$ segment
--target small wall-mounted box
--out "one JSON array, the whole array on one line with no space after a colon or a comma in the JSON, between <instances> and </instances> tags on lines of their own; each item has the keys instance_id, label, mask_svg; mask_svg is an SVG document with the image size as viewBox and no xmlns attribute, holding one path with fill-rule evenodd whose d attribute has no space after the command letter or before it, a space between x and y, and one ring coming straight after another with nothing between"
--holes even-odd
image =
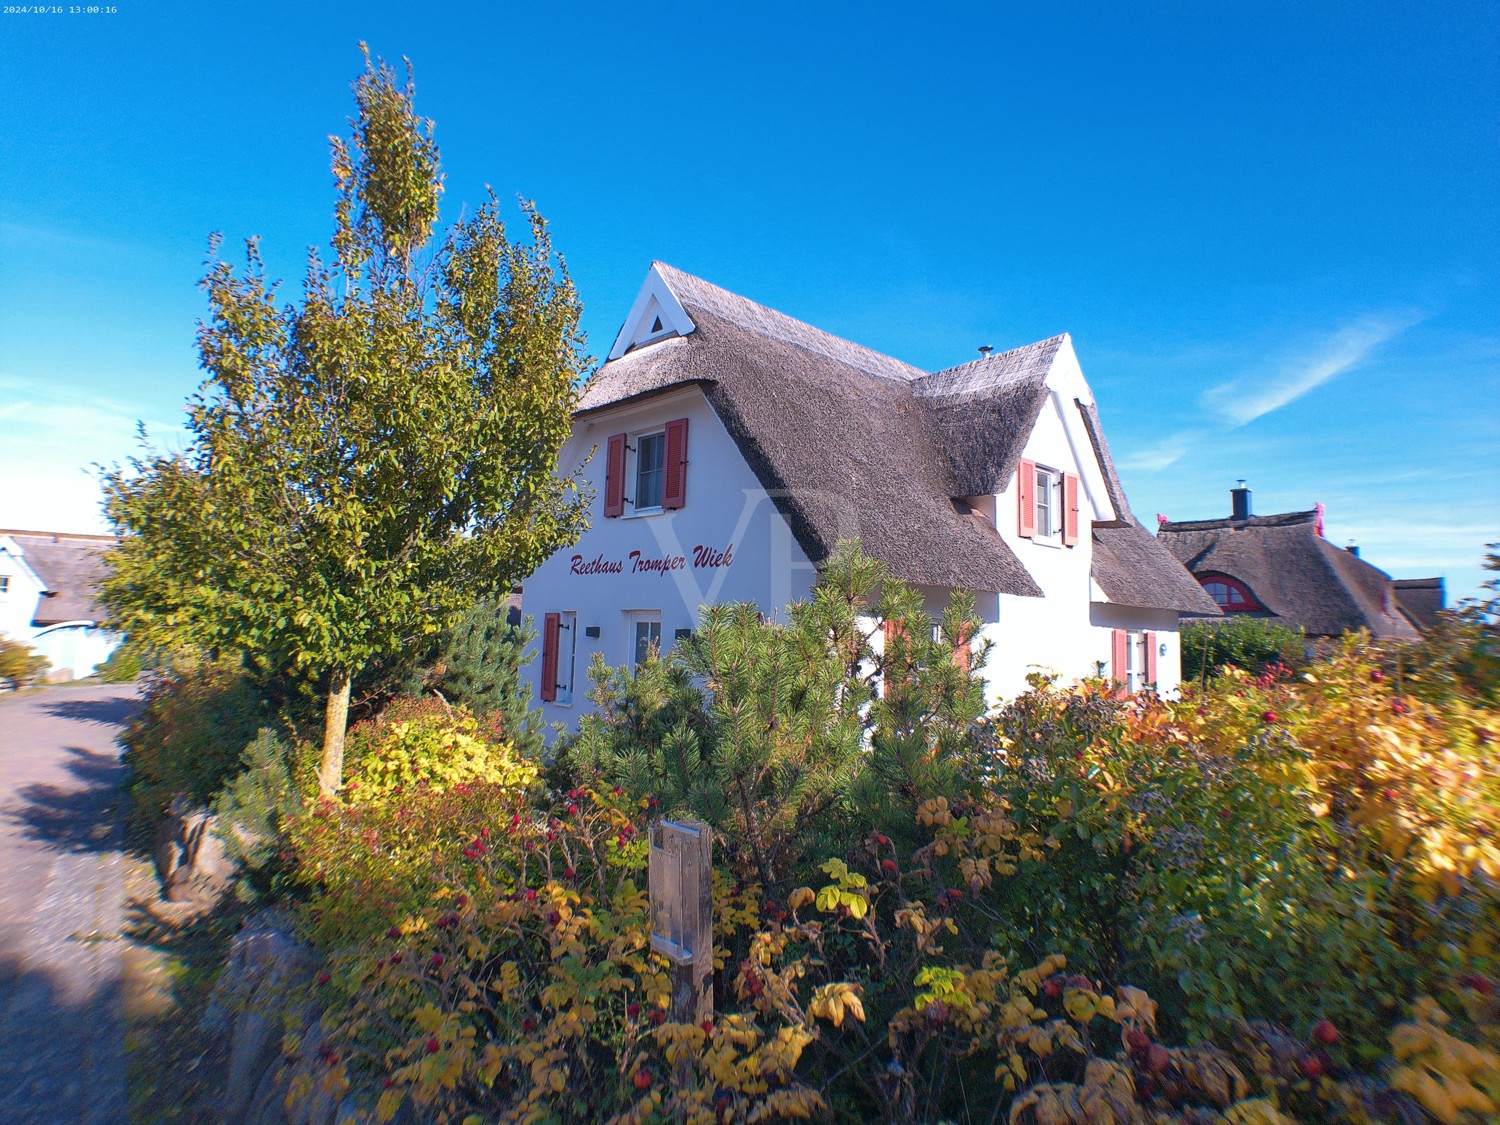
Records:
<instances>
[{"instance_id":1,"label":"small wall-mounted box","mask_svg":"<svg viewBox=\"0 0 1500 1125\"><path fill-rule=\"evenodd\" d=\"M587 626L585 629L585 633L586 637L595 639L599 638L601 634L601 630L599 626Z\"/></svg>"}]
</instances>

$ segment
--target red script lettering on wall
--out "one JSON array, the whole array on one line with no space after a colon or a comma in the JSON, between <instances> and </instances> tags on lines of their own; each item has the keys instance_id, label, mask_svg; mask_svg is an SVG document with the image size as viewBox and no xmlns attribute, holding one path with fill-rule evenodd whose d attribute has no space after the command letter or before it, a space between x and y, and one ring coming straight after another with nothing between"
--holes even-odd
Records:
<instances>
[{"instance_id":1,"label":"red script lettering on wall","mask_svg":"<svg viewBox=\"0 0 1500 1125\"><path fill-rule=\"evenodd\" d=\"M580 576L619 575L627 573L626 562L629 574L659 574L663 576L688 567L688 558L682 555L651 557L636 549L630 552L625 560L605 558L602 554L588 561L580 554L571 555L569 573ZM729 544L722 551L707 545L696 545L692 550L692 567L698 569L714 569L729 567L733 560L733 545Z\"/></svg>"}]
</instances>

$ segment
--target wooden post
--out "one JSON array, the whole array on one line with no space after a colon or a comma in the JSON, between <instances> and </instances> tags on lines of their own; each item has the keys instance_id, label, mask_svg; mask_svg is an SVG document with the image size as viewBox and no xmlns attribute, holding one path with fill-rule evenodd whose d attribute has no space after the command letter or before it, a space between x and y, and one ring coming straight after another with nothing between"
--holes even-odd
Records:
<instances>
[{"instance_id":1,"label":"wooden post","mask_svg":"<svg viewBox=\"0 0 1500 1125\"><path fill-rule=\"evenodd\" d=\"M699 822L662 821L651 829L649 860L649 888L652 924L651 947L672 961L672 989L669 1018L674 1022L698 1025L713 1019L713 939L711 885L711 840L708 826Z\"/></svg>"}]
</instances>

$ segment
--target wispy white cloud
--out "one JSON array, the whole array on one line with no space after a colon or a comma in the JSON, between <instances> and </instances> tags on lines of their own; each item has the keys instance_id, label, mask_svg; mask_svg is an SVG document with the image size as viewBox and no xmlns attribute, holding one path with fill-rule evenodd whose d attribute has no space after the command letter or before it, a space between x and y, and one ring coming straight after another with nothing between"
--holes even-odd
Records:
<instances>
[{"instance_id":1,"label":"wispy white cloud","mask_svg":"<svg viewBox=\"0 0 1500 1125\"><path fill-rule=\"evenodd\" d=\"M1364 364L1379 346L1401 334L1423 318L1417 314L1409 312L1367 316L1344 327L1285 360L1276 374L1268 376L1245 376L1209 389L1200 398L1204 406L1232 426L1240 426L1287 405L1333 379Z\"/></svg>"},{"instance_id":2,"label":"wispy white cloud","mask_svg":"<svg viewBox=\"0 0 1500 1125\"><path fill-rule=\"evenodd\" d=\"M1135 472L1157 472L1169 467L1188 452L1196 435L1191 432L1180 432L1163 439L1148 447L1128 452L1120 458L1120 467L1126 471Z\"/></svg>"}]
</instances>

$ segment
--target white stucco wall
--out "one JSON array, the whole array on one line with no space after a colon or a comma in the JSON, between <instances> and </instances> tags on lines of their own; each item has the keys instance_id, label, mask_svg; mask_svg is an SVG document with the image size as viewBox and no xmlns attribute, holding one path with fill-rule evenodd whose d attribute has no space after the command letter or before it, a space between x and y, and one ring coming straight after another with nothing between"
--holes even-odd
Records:
<instances>
[{"instance_id":1,"label":"white stucco wall","mask_svg":"<svg viewBox=\"0 0 1500 1125\"><path fill-rule=\"evenodd\" d=\"M546 612L576 613L577 631L572 704L538 703L546 720L573 727L589 709L587 668L595 651L613 666L633 661L633 612L659 612L663 651L670 650L677 630L697 627L700 605L752 601L770 615L793 600L806 599L817 574L699 389L692 387L578 420L558 459L561 471L571 471L597 445L597 452L583 473L595 491L590 528L575 546L555 554L523 583L522 607L540 632ZM678 417L689 419L686 505L678 510L634 517L628 502L623 517L604 518L605 443L611 434L651 431ZM540 640L537 655L526 670L535 700L540 700ZM643 569L653 560L682 559L679 568L663 573ZM568 646L564 640L559 667L559 685L568 683ZM619 566L619 573L586 573L596 561ZM626 496L634 496L634 473L627 471ZM731 552L730 562L698 553L700 547L716 556ZM598 627L598 638L585 636L589 627Z\"/></svg>"},{"instance_id":2,"label":"white stucco wall","mask_svg":"<svg viewBox=\"0 0 1500 1125\"><path fill-rule=\"evenodd\" d=\"M39 630L28 641L35 651L48 660L47 677L54 679L82 679L92 674L105 662L124 638L121 634L94 626L90 621L60 624Z\"/></svg>"},{"instance_id":3,"label":"white stucco wall","mask_svg":"<svg viewBox=\"0 0 1500 1125\"><path fill-rule=\"evenodd\" d=\"M1103 476L1075 400L1094 401L1069 339L1059 349L1047 379L1050 394L1025 445L1021 458L1051 469L1080 475L1078 541L1072 546L1019 534L1017 479L1014 473L993 501L997 530L1045 593L1042 599L1000 594L993 619L982 613L988 623L981 633L992 645L986 672L989 699L994 702L1026 691L1026 676L1033 672L1057 673L1069 680L1096 674L1102 664L1105 674L1117 674L1110 666L1113 628L1158 632L1157 684L1161 692L1175 691L1180 677L1176 612L1109 605L1092 578L1092 522L1116 519Z\"/></svg>"},{"instance_id":4,"label":"white stucco wall","mask_svg":"<svg viewBox=\"0 0 1500 1125\"><path fill-rule=\"evenodd\" d=\"M31 624L43 587L36 577L23 562L19 549L8 537L0 536L0 576L7 579L5 592L0 594L0 635L30 643L35 630Z\"/></svg>"}]
</instances>

